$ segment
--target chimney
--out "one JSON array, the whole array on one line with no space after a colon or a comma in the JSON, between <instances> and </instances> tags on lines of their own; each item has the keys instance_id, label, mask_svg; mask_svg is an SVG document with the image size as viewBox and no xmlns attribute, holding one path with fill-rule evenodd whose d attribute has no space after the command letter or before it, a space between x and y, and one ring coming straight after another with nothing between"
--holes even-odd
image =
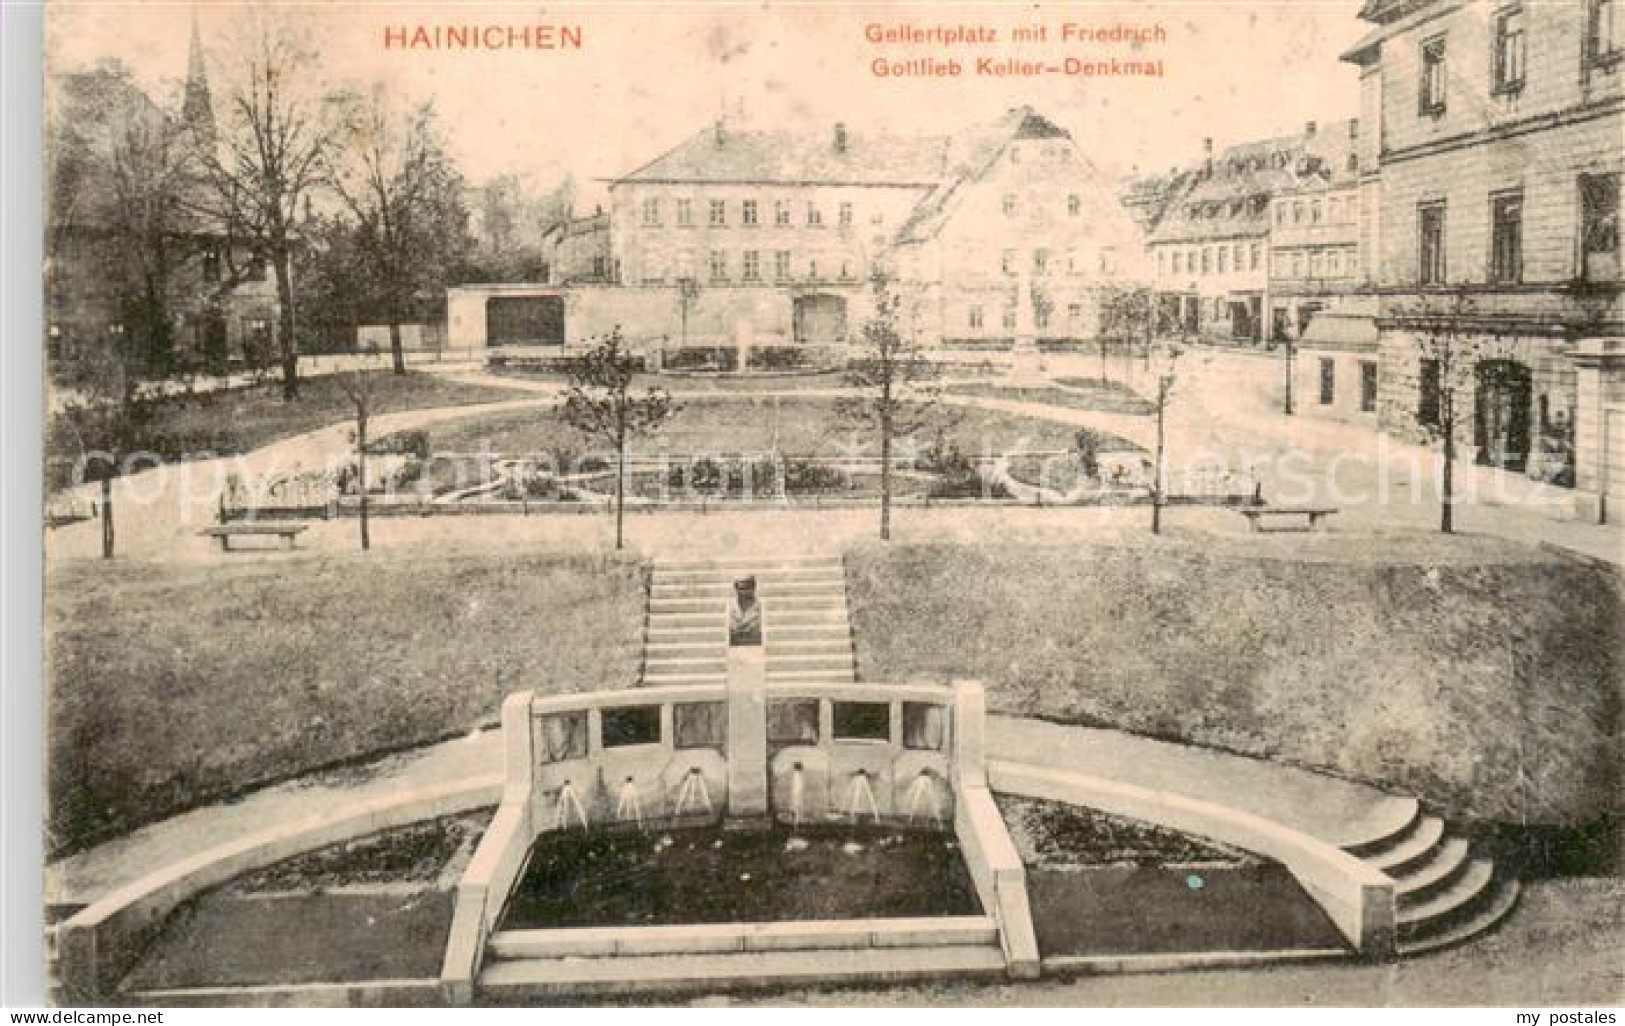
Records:
<instances>
[{"instance_id":1,"label":"chimney","mask_svg":"<svg viewBox=\"0 0 1625 1026\"><path fill-rule=\"evenodd\" d=\"M1310 120L1305 123L1304 134L1307 138L1312 138L1316 135L1317 129L1317 124L1315 120Z\"/></svg>"},{"instance_id":2,"label":"chimney","mask_svg":"<svg viewBox=\"0 0 1625 1026\"><path fill-rule=\"evenodd\" d=\"M836 122L834 126L833 141L834 151L839 154L843 154L847 152L848 148L848 137L846 127L843 122Z\"/></svg>"},{"instance_id":3,"label":"chimney","mask_svg":"<svg viewBox=\"0 0 1625 1026\"><path fill-rule=\"evenodd\" d=\"M725 123L723 119L719 117L714 123L714 137L715 145L719 148L723 146L726 140L726 134Z\"/></svg>"},{"instance_id":4,"label":"chimney","mask_svg":"<svg viewBox=\"0 0 1625 1026\"><path fill-rule=\"evenodd\" d=\"M1212 137L1205 137L1203 141L1203 151L1205 156L1211 156L1213 152L1213 141Z\"/></svg>"},{"instance_id":5,"label":"chimney","mask_svg":"<svg viewBox=\"0 0 1625 1026\"><path fill-rule=\"evenodd\" d=\"M1211 176L1214 164L1213 159L1213 140L1210 136L1203 139L1204 161L1204 175Z\"/></svg>"}]
</instances>

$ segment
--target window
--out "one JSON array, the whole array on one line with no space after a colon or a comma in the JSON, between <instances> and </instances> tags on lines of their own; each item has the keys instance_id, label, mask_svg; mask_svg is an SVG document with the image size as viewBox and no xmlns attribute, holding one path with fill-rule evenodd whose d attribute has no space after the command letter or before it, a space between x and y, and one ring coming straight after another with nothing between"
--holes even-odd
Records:
<instances>
[{"instance_id":1,"label":"window","mask_svg":"<svg viewBox=\"0 0 1625 1026\"><path fill-rule=\"evenodd\" d=\"M1585 281L1611 281L1620 278L1621 258L1620 212L1622 175L1617 173L1581 175L1579 179L1580 196L1581 276Z\"/></svg>"},{"instance_id":2,"label":"window","mask_svg":"<svg viewBox=\"0 0 1625 1026\"><path fill-rule=\"evenodd\" d=\"M1001 320L1002 325L1005 330L1014 330L1016 327L1016 312L1014 307L1006 307L1003 312Z\"/></svg>"},{"instance_id":3,"label":"window","mask_svg":"<svg viewBox=\"0 0 1625 1026\"><path fill-rule=\"evenodd\" d=\"M1301 252L1293 252L1291 259L1291 276L1294 278L1300 278L1304 277L1304 254Z\"/></svg>"},{"instance_id":4,"label":"window","mask_svg":"<svg viewBox=\"0 0 1625 1026\"><path fill-rule=\"evenodd\" d=\"M1212 268L1212 252L1210 248L1204 247L1201 252L1201 273L1206 274L1210 273Z\"/></svg>"},{"instance_id":5,"label":"window","mask_svg":"<svg viewBox=\"0 0 1625 1026\"><path fill-rule=\"evenodd\" d=\"M588 715L584 710L542 716L536 738L539 762L550 763L586 758L588 754Z\"/></svg>"},{"instance_id":6,"label":"window","mask_svg":"<svg viewBox=\"0 0 1625 1026\"><path fill-rule=\"evenodd\" d=\"M758 204L755 199L744 200L742 204L741 217L742 224L749 226L754 226L758 224Z\"/></svg>"},{"instance_id":7,"label":"window","mask_svg":"<svg viewBox=\"0 0 1625 1026\"><path fill-rule=\"evenodd\" d=\"M819 276L818 265L816 258L808 261L807 280L818 280Z\"/></svg>"},{"instance_id":8,"label":"window","mask_svg":"<svg viewBox=\"0 0 1625 1026\"><path fill-rule=\"evenodd\" d=\"M1591 60L1596 63L1607 63L1619 59L1625 43L1622 39L1620 12L1620 0L1591 0L1587 47Z\"/></svg>"},{"instance_id":9,"label":"window","mask_svg":"<svg viewBox=\"0 0 1625 1026\"><path fill-rule=\"evenodd\" d=\"M1180 274L1183 270L1183 252L1175 250L1172 255L1172 270L1174 274Z\"/></svg>"},{"instance_id":10,"label":"window","mask_svg":"<svg viewBox=\"0 0 1625 1026\"><path fill-rule=\"evenodd\" d=\"M1239 242L1232 245L1232 266L1237 272L1243 269L1243 245Z\"/></svg>"},{"instance_id":11,"label":"window","mask_svg":"<svg viewBox=\"0 0 1625 1026\"><path fill-rule=\"evenodd\" d=\"M1522 279L1522 249L1523 197L1520 191L1491 196L1491 247L1490 280L1499 283L1517 283Z\"/></svg>"},{"instance_id":12,"label":"window","mask_svg":"<svg viewBox=\"0 0 1625 1026\"><path fill-rule=\"evenodd\" d=\"M1047 329L1049 322L1049 310L1047 306L1043 305L1036 305L1034 312L1034 328L1040 330Z\"/></svg>"},{"instance_id":13,"label":"window","mask_svg":"<svg viewBox=\"0 0 1625 1026\"><path fill-rule=\"evenodd\" d=\"M776 252L774 256L774 277L779 280L788 280L791 275L791 252L782 250Z\"/></svg>"},{"instance_id":14,"label":"window","mask_svg":"<svg viewBox=\"0 0 1625 1026\"><path fill-rule=\"evenodd\" d=\"M1157 268L1157 273L1160 277L1165 274L1167 269L1167 255L1166 251L1158 251L1156 256Z\"/></svg>"},{"instance_id":15,"label":"window","mask_svg":"<svg viewBox=\"0 0 1625 1026\"><path fill-rule=\"evenodd\" d=\"M779 226L789 226L791 219L791 213L789 201L779 200L775 202L775 224Z\"/></svg>"},{"instance_id":16,"label":"window","mask_svg":"<svg viewBox=\"0 0 1625 1026\"><path fill-rule=\"evenodd\" d=\"M1340 252L1337 250L1332 250L1327 253L1327 273L1334 276L1341 274L1340 259Z\"/></svg>"},{"instance_id":17,"label":"window","mask_svg":"<svg viewBox=\"0 0 1625 1026\"><path fill-rule=\"evenodd\" d=\"M743 252L742 267L742 278L747 281L759 281L761 277L760 272L760 256L757 250L747 250Z\"/></svg>"},{"instance_id":18,"label":"window","mask_svg":"<svg viewBox=\"0 0 1625 1026\"><path fill-rule=\"evenodd\" d=\"M1081 213L1081 199L1077 194L1068 195L1067 202L1067 210L1070 217L1078 217Z\"/></svg>"},{"instance_id":19,"label":"window","mask_svg":"<svg viewBox=\"0 0 1625 1026\"><path fill-rule=\"evenodd\" d=\"M266 280L268 272L268 262L262 257L255 257L249 261L246 272L246 280L258 282Z\"/></svg>"},{"instance_id":20,"label":"window","mask_svg":"<svg viewBox=\"0 0 1625 1026\"><path fill-rule=\"evenodd\" d=\"M839 204L838 213L838 222L840 226L847 227L852 225L854 218L854 210L852 202L843 202Z\"/></svg>"},{"instance_id":21,"label":"window","mask_svg":"<svg viewBox=\"0 0 1625 1026\"><path fill-rule=\"evenodd\" d=\"M833 702L833 736L835 740L890 741L890 704L883 702L838 702Z\"/></svg>"},{"instance_id":22,"label":"window","mask_svg":"<svg viewBox=\"0 0 1625 1026\"><path fill-rule=\"evenodd\" d=\"M1418 401L1417 420L1422 426L1435 427L1441 425L1441 385L1440 362L1436 359L1424 358L1419 361L1418 374Z\"/></svg>"},{"instance_id":23,"label":"window","mask_svg":"<svg viewBox=\"0 0 1625 1026\"><path fill-rule=\"evenodd\" d=\"M1262 246L1260 243L1252 243L1250 253L1250 270L1258 270L1261 264Z\"/></svg>"},{"instance_id":24,"label":"window","mask_svg":"<svg viewBox=\"0 0 1625 1026\"><path fill-rule=\"evenodd\" d=\"M1419 282L1425 285L1439 285L1445 282L1446 273L1445 252L1445 206L1442 202L1423 204L1418 207L1418 240Z\"/></svg>"},{"instance_id":25,"label":"window","mask_svg":"<svg viewBox=\"0 0 1625 1026\"><path fill-rule=\"evenodd\" d=\"M816 227L822 226L822 216L820 208L813 202L807 203L806 218L807 226Z\"/></svg>"},{"instance_id":26,"label":"window","mask_svg":"<svg viewBox=\"0 0 1625 1026\"><path fill-rule=\"evenodd\" d=\"M768 701L766 718L768 741L773 744L817 744L819 740L819 701L814 699Z\"/></svg>"},{"instance_id":27,"label":"window","mask_svg":"<svg viewBox=\"0 0 1625 1026\"><path fill-rule=\"evenodd\" d=\"M1372 412L1376 410L1377 390L1377 365L1375 361L1366 360L1359 363L1361 378L1361 391L1360 408L1362 412Z\"/></svg>"},{"instance_id":28,"label":"window","mask_svg":"<svg viewBox=\"0 0 1625 1026\"><path fill-rule=\"evenodd\" d=\"M1002 209L1004 216L1011 217L1015 216L1017 200L1015 195L1007 193L1002 197Z\"/></svg>"},{"instance_id":29,"label":"window","mask_svg":"<svg viewBox=\"0 0 1625 1026\"><path fill-rule=\"evenodd\" d=\"M984 311L982 306L978 305L969 307L967 315L967 323L969 328L973 330L981 330L984 325Z\"/></svg>"},{"instance_id":30,"label":"window","mask_svg":"<svg viewBox=\"0 0 1625 1026\"><path fill-rule=\"evenodd\" d=\"M1342 218L1342 205L1340 200L1334 197L1328 200L1327 209L1327 218L1330 223L1340 223Z\"/></svg>"},{"instance_id":31,"label":"window","mask_svg":"<svg viewBox=\"0 0 1625 1026\"><path fill-rule=\"evenodd\" d=\"M726 226L726 206L724 200L714 199L709 202L709 225L713 227Z\"/></svg>"},{"instance_id":32,"label":"window","mask_svg":"<svg viewBox=\"0 0 1625 1026\"><path fill-rule=\"evenodd\" d=\"M903 746L908 749L937 751L943 749L946 739L946 712L942 707L927 703L904 702L903 707Z\"/></svg>"},{"instance_id":33,"label":"window","mask_svg":"<svg viewBox=\"0 0 1625 1026\"><path fill-rule=\"evenodd\" d=\"M222 263L219 251L211 248L204 251L202 258L202 276L206 282L216 282L220 280Z\"/></svg>"},{"instance_id":34,"label":"window","mask_svg":"<svg viewBox=\"0 0 1625 1026\"><path fill-rule=\"evenodd\" d=\"M1446 109L1446 54L1445 37L1439 36L1421 43L1421 76L1419 84L1419 115L1437 117L1443 115Z\"/></svg>"},{"instance_id":35,"label":"window","mask_svg":"<svg viewBox=\"0 0 1625 1026\"><path fill-rule=\"evenodd\" d=\"M1320 224L1323 218L1323 210L1322 203L1317 200L1312 202L1311 207L1311 224Z\"/></svg>"},{"instance_id":36,"label":"window","mask_svg":"<svg viewBox=\"0 0 1625 1026\"><path fill-rule=\"evenodd\" d=\"M673 705L673 742L676 749L723 748L726 741L727 719L726 704L722 702L700 702L696 703L678 703Z\"/></svg>"},{"instance_id":37,"label":"window","mask_svg":"<svg viewBox=\"0 0 1625 1026\"><path fill-rule=\"evenodd\" d=\"M1284 201L1277 204L1276 209L1276 224L1279 226L1285 226L1288 208L1287 204Z\"/></svg>"},{"instance_id":38,"label":"window","mask_svg":"<svg viewBox=\"0 0 1625 1026\"><path fill-rule=\"evenodd\" d=\"M711 280L716 281L727 280L727 258L725 252L713 250L709 254L709 272Z\"/></svg>"},{"instance_id":39,"label":"window","mask_svg":"<svg viewBox=\"0 0 1625 1026\"><path fill-rule=\"evenodd\" d=\"M1033 270L1035 275L1046 275L1048 272L1049 256L1049 250L1042 248L1033 250Z\"/></svg>"},{"instance_id":40,"label":"window","mask_svg":"<svg viewBox=\"0 0 1625 1026\"><path fill-rule=\"evenodd\" d=\"M603 748L610 748L659 743L661 739L660 720L661 707L656 705L604 708L601 718Z\"/></svg>"},{"instance_id":41,"label":"window","mask_svg":"<svg viewBox=\"0 0 1625 1026\"><path fill-rule=\"evenodd\" d=\"M1014 250L1010 249L1005 249L1001 255L1001 271L1006 274L1011 274L1015 272L1015 263L1016 255Z\"/></svg>"},{"instance_id":42,"label":"window","mask_svg":"<svg viewBox=\"0 0 1625 1026\"><path fill-rule=\"evenodd\" d=\"M1229 269L1229 247L1225 246L1219 246L1217 256L1217 271L1221 274L1227 273Z\"/></svg>"},{"instance_id":43,"label":"window","mask_svg":"<svg viewBox=\"0 0 1625 1026\"><path fill-rule=\"evenodd\" d=\"M600 255L592 257L592 275L594 279L602 280L607 277L607 263L606 258Z\"/></svg>"},{"instance_id":44,"label":"window","mask_svg":"<svg viewBox=\"0 0 1625 1026\"><path fill-rule=\"evenodd\" d=\"M1302 223L1304 216L1304 204L1300 201L1294 201L1292 207L1292 220L1294 224L1298 224Z\"/></svg>"},{"instance_id":45,"label":"window","mask_svg":"<svg viewBox=\"0 0 1625 1026\"><path fill-rule=\"evenodd\" d=\"M644 199L642 207L642 223L646 226L659 226L661 222L660 217L660 202L658 198L651 197Z\"/></svg>"},{"instance_id":46,"label":"window","mask_svg":"<svg viewBox=\"0 0 1625 1026\"><path fill-rule=\"evenodd\" d=\"M1514 7L1497 14L1494 25L1494 45L1492 69L1493 83L1492 91L1496 93L1509 93L1519 91L1524 84L1525 70L1525 39L1524 16L1521 7Z\"/></svg>"},{"instance_id":47,"label":"window","mask_svg":"<svg viewBox=\"0 0 1625 1026\"><path fill-rule=\"evenodd\" d=\"M691 199L684 198L676 200L676 220L679 227L691 227L693 223L693 208Z\"/></svg>"},{"instance_id":48,"label":"window","mask_svg":"<svg viewBox=\"0 0 1625 1026\"><path fill-rule=\"evenodd\" d=\"M1323 356L1319 361L1318 397L1320 405L1328 406L1333 404L1335 396L1335 359Z\"/></svg>"}]
</instances>

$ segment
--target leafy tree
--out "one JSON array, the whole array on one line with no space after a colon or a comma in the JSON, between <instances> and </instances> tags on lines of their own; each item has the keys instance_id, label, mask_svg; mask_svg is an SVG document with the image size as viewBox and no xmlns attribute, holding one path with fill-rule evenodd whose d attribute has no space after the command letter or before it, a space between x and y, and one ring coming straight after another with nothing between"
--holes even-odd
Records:
<instances>
[{"instance_id":1,"label":"leafy tree","mask_svg":"<svg viewBox=\"0 0 1625 1026\"><path fill-rule=\"evenodd\" d=\"M445 150L432 103L402 113L391 110L380 89L368 96L352 103L342 147L335 151L334 186L354 220L355 250L362 259L377 307L388 325L394 374L406 373L400 327L418 293L442 290L471 247L463 180Z\"/></svg>"},{"instance_id":2,"label":"leafy tree","mask_svg":"<svg viewBox=\"0 0 1625 1026\"><path fill-rule=\"evenodd\" d=\"M248 247L274 274L279 310L275 340L282 371L283 397L291 401L298 396L298 368L292 262L300 240L300 222L314 193L324 184L331 152L342 121L333 98L315 92L320 62L310 39L287 14L253 6L241 16L242 30L230 55L227 100L218 132L197 147L209 190L202 207L224 228L227 239Z\"/></svg>"},{"instance_id":3,"label":"leafy tree","mask_svg":"<svg viewBox=\"0 0 1625 1026\"><path fill-rule=\"evenodd\" d=\"M1166 444L1166 413L1173 396L1177 381L1176 366L1182 351L1178 346L1171 346L1167 349L1165 363L1158 376L1155 403L1155 447L1151 495L1152 501L1152 533L1160 534L1163 507L1167 504Z\"/></svg>"},{"instance_id":4,"label":"leafy tree","mask_svg":"<svg viewBox=\"0 0 1625 1026\"><path fill-rule=\"evenodd\" d=\"M370 550L370 529L369 488L367 460L368 432L373 404L372 395L371 370L363 366L351 371L341 372L335 375L335 383L350 404L354 423L352 435L357 463L358 512L360 546L364 552Z\"/></svg>"},{"instance_id":5,"label":"leafy tree","mask_svg":"<svg viewBox=\"0 0 1625 1026\"><path fill-rule=\"evenodd\" d=\"M878 435L881 461L880 538L890 540L893 487L892 454L899 440L910 438L928 425L942 422L936 414L940 405L940 390L933 385L939 371L920 346L902 336L898 329L899 299L892 293L890 280L878 270L871 279L873 313L863 326L862 348L845 374L847 384L862 393L858 397L841 401L839 408L846 419Z\"/></svg>"},{"instance_id":6,"label":"leafy tree","mask_svg":"<svg viewBox=\"0 0 1625 1026\"><path fill-rule=\"evenodd\" d=\"M577 431L606 443L616 452L617 470L615 481L615 533L617 550L624 546L624 505L629 445L634 439L653 432L676 410L668 392L653 386L640 396L630 388L638 368L638 360L626 350L619 325L574 362L570 375L571 385L563 400L562 418Z\"/></svg>"}]
</instances>

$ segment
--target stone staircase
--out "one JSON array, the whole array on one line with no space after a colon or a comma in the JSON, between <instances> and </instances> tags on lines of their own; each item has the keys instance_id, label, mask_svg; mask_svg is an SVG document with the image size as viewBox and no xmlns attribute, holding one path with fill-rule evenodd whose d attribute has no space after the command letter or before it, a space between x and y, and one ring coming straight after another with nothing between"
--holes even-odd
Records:
<instances>
[{"instance_id":1,"label":"stone staircase","mask_svg":"<svg viewBox=\"0 0 1625 1026\"><path fill-rule=\"evenodd\" d=\"M1517 880L1497 871L1491 858L1477 851L1471 839L1451 831L1439 817L1425 813L1415 801L1410 799L1408 816L1369 840L1345 846L1346 850L1388 875L1396 883L1397 946L1400 956L1417 956L1465 942L1497 926L1514 909L1520 890Z\"/></svg>"},{"instance_id":2,"label":"stone staircase","mask_svg":"<svg viewBox=\"0 0 1625 1026\"><path fill-rule=\"evenodd\" d=\"M855 666L845 593L844 572L840 557L765 557L702 561L661 561L653 567L648 604L642 682L646 685L723 684L727 671L727 611L735 580L754 575L763 613L767 681L854 682Z\"/></svg>"}]
</instances>

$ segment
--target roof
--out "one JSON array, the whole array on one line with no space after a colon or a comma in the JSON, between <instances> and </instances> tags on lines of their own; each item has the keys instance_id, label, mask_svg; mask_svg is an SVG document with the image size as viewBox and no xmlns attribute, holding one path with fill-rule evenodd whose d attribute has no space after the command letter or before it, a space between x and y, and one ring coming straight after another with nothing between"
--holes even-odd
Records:
<instances>
[{"instance_id":1,"label":"roof","mask_svg":"<svg viewBox=\"0 0 1625 1026\"><path fill-rule=\"evenodd\" d=\"M737 130L722 122L698 132L654 161L613 181L611 186L635 182L715 183L935 185L944 173L949 145L948 137L851 132L837 126L826 132L808 132ZM844 146L837 146L837 137L844 137Z\"/></svg>"},{"instance_id":2,"label":"roof","mask_svg":"<svg viewBox=\"0 0 1625 1026\"><path fill-rule=\"evenodd\" d=\"M1022 139L1070 138L1069 133L1027 106L1011 109L994 121L973 127L950 140L945 155L946 174L941 182L918 206L899 231L898 240L905 243L922 241L933 237L949 219L965 186L979 180L1001 156L1011 142Z\"/></svg>"},{"instance_id":3,"label":"roof","mask_svg":"<svg viewBox=\"0 0 1625 1026\"><path fill-rule=\"evenodd\" d=\"M1279 194L1354 183L1358 177L1357 169L1350 170L1348 158L1354 152L1358 137L1350 133L1358 122L1349 118L1294 135L1247 142L1228 147L1206 164L1190 173L1185 190L1172 190L1150 238L1151 243L1202 241L1266 234L1269 230L1270 198Z\"/></svg>"}]
</instances>

